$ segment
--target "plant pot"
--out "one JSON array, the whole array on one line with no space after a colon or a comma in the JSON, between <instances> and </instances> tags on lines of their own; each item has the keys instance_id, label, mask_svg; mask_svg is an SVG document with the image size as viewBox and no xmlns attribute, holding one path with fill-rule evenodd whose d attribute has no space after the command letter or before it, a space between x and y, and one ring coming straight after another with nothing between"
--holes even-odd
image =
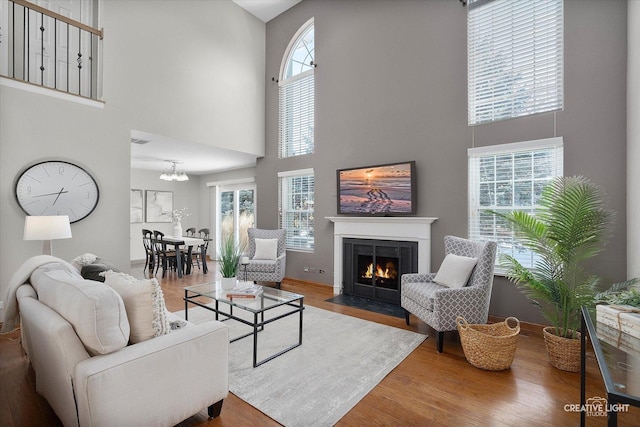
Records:
<instances>
[{"instance_id":1,"label":"plant pot","mask_svg":"<svg viewBox=\"0 0 640 427\"><path fill-rule=\"evenodd\" d=\"M581 355L580 352L581 343L580 338L580 333L576 332L577 338L567 338L555 335L555 327L545 327L543 331L548 359L553 366L561 370L572 372L576 372L580 370Z\"/></svg>"},{"instance_id":2,"label":"plant pot","mask_svg":"<svg viewBox=\"0 0 640 427\"><path fill-rule=\"evenodd\" d=\"M225 278L221 278L221 283L222 289L226 290L230 290L236 287L237 282L237 278L234 276L235 277Z\"/></svg>"}]
</instances>

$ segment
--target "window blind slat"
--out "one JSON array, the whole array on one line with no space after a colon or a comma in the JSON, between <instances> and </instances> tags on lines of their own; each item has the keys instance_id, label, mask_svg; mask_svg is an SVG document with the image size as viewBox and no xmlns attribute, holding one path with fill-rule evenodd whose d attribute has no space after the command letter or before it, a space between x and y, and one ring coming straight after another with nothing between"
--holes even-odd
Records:
<instances>
[{"instance_id":1,"label":"window blind slat","mask_svg":"<svg viewBox=\"0 0 640 427\"><path fill-rule=\"evenodd\" d=\"M532 1L496 0L470 9L468 13L468 86L469 114L468 121L471 125L563 108L563 0L542 0Z\"/></svg>"},{"instance_id":2,"label":"window blind slat","mask_svg":"<svg viewBox=\"0 0 640 427\"><path fill-rule=\"evenodd\" d=\"M312 153L314 150L314 75L311 74L303 78L279 87L280 100L279 115L280 119L279 128L279 154L280 158Z\"/></svg>"}]
</instances>

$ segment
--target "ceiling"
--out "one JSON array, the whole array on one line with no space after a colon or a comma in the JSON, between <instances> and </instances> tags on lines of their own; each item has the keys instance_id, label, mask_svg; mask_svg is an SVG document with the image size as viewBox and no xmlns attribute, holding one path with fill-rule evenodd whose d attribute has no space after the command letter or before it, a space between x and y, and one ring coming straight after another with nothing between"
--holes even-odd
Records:
<instances>
[{"instance_id":1,"label":"ceiling","mask_svg":"<svg viewBox=\"0 0 640 427\"><path fill-rule=\"evenodd\" d=\"M248 11L261 20L266 23L272 19L301 1L302 0L233 0L233 2Z\"/></svg>"},{"instance_id":2,"label":"ceiling","mask_svg":"<svg viewBox=\"0 0 640 427\"><path fill-rule=\"evenodd\" d=\"M178 163L178 170L195 175L201 175L229 170L255 166L257 156L241 152L195 143L177 140L162 136L133 130L131 134L131 168L136 169L163 171L171 166L170 160Z\"/></svg>"},{"instance_id":3,"label":"ceiling","mask_svg":"<svg viewBox=\"0 0 640 427\"><path fill-rule=\"evenodd\" d=\"M195 175L201 175L229 170L255 166L257 156L211 146L172 139L167 137L134 130L131 134L131 168L157 171L161 172L168 169L173 161L178 162L178 170ZM234 0L232 1L266 23L272 19L301 1L302 0Z\"/></svg>"}]
</instances>

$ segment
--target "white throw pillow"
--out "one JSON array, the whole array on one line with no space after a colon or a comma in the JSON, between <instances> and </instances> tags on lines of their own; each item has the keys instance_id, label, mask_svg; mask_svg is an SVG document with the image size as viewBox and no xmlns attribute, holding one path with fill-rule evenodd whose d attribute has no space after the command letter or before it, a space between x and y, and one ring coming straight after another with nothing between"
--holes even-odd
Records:
<instances>
[{"instance_id":1,"label":"white throw pillow","mask_svg":"<svg viewBox=\"0 0 640 427\"><path fill-rule=\"evenodd\" d=\"M473 269L477 263L477 258L473 258L455 255L453 254L447 254L441 265L439 270L434 280L435 283L452 288L460 288L465 286L471 274Z\"/></svg>"},{"instance_id":2,"label":"white throw pillow","mask_svg":"<svg viewBox=\"0 0 640 427\"><path fill-rule=\"evenodd\" d=\"M57 312L71 324L90 355L107 354L125 347L129 339L130 330L125 307L121 298L113 289L106 287L101 283L80 278L69 272L61 270L44 272L38 280L40 284L38 292L38 297L41 302Z\"/></svg>"},{"instance_id":3,"label":"white throw pillow","mask_svg":"<svg viewBox=\"0 0 640 427\"><path fill-rule=\"evenodd\" d=\"M105 276L105 283L116 291L121 297L124 303L130 327L130 343L134 344L169 333L171 329L169 321L166 316L166 307L162 290L156 278L139 280L126 274L112 271L107 271L101 274Z\"/></svg>"},{"instance_id":4,"label":"white throw pillow","mask_svg":"<svg viewBox=\"0 0 640 427\"><path fill-rule=\"evenodd\" d=\"M255 241L256 249L255 254L253 258L255 260L277 260L277 253L278 239L260 239L256 238Z\"/></svg>"}]
</instances>

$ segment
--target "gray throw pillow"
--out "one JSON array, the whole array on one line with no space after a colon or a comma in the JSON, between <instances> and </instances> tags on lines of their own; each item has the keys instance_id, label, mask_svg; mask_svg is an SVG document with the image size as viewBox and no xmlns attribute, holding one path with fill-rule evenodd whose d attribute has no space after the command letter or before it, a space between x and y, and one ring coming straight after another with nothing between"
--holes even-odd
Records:
<instances>
[{"instance_id":1,"label":"gray throw pillow","mask_svg":"<svg viewBox=\"0 0 640 427\"><path fill-rule=\"evenodd\" d=\"M102 272L108 271L121 272L107 261L103 259L98 257L92 264L82 266L81 273L82 277L89 280L104 282L105 280L104 276L100 276L101 271Z\"/></svg>"}]
</instances>

